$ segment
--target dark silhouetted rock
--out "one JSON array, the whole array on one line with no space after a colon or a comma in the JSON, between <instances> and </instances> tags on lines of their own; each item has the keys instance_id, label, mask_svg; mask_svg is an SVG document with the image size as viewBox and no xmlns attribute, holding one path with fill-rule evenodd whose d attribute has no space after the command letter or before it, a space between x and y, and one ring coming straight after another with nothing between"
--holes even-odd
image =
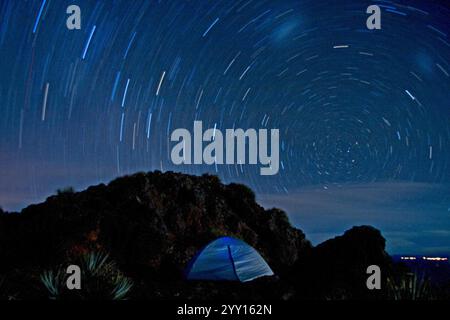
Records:
<instances>
[{"instance_id":1,"label":"dark silhouetted rock","mask_svg":"<svg viewBox=\"0 0 450 320\"><path fill-rule=\"evenodd\" d=\"M385 240L382 236L379 230L369 226L361 226L359 227L354 227L346 232L342 235L326 241L320 244L313 249L305 264L297 267L303 272L297 274L297 281L299 286L303 284L308 289L304 292L299 293L304 296L306 294L327 299L355 299L384 298L387 290L368 290L366 281L369 276L366 272L368 266L373 265L379 266L381 270L382 280L382 288L386 288L386 276L392 274L393 270L392 262L390 257L385 250Z\"/></svg>"},{"instance_id":2,"label":"dark silhouetted rock","mask_svg":"<svg viewBox=\"0 0 450 320\"><path fill-rule=\"evenodd\" d=\"M8 281L8 285L16 288L18 298L46 298L39 277L43 271L59 265L66 265L81 255L94 251L107 251L122 272L134 282L132 294L133 298L152 299L218 299L224 297L235 299L339 298L342 290L343 297L368 297L365 287L365 269L370 264L378 264L384 268L389 265L389 258L384 250L384 240L378 230L368 227L353 228L343 235L313 248L302 231L291 226L285 213L277 209L266 210L256 203L254 192L247 187L237 184L223 185L217 177L208 175L194 176L170 172L137 173L119 178L106 185L100 184L81 192L65 189L50 197L43 203L27 207L20 213L0 213L0 272ZM183 271L189 261L201 247L221 236L232 236L243 240L258 250L278 276L259 279L250 283L190 282L184 280Z\"/></svg>"}]
</instances>

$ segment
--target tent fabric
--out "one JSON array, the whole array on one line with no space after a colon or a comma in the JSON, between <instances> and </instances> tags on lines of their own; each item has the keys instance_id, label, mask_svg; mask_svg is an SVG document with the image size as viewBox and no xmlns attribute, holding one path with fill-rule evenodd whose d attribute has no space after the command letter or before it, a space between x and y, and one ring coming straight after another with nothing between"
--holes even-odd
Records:
<instances>
[{"instance_id":1,"label":"tent fabric","mask_svg":"<svg viewBox=\"0 0 450 320\"><path fill-rule=\"evenodd\" d=\"M210 243L201 250L198 253L191 261L186 270L186 276L188 280L221 280L247 282L263 276L270 276L274 274L266 262L254 248L242 241L231 237L222 237Z\"/></svg>"}]
</instances>

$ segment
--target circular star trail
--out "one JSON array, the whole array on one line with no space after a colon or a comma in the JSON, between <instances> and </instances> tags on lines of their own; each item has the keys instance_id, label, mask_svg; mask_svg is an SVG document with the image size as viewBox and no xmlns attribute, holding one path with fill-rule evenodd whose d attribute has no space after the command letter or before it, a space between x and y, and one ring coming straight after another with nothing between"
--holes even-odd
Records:
<instances>
[{"instance_id":1,"label":"circular star trail","mask_svg":"<svg viewBox=\"0 0 450 320\"><path fill-rule=\"evenodd\" d=\"M197 174L208 172L219 175L225 182L238 181L250 185L257 193L286 194L305 186L331 187L352 183L398 181L444 184L449 183L450 135L450 11L445 2L417 1L381 1L377 3L348 1L270 1L264 0L222 1L66 1L38 0L32 1L1 1L0 6L0 134L0 150L2 203L7 207L16 208L44 197L63 185L73 185L77 188L141 170L171 170ZM173 165L170 158L170 133L177 128L192 129L194 120L201 120L206 128L276 128L280 130L280 172L274 176L261 176L257 165ZM366 9L372 3L381 7L381 30L368 30ZM81 30L68 30L66 8L73 3L81 8Z\"/></svg>"}]
</instances>

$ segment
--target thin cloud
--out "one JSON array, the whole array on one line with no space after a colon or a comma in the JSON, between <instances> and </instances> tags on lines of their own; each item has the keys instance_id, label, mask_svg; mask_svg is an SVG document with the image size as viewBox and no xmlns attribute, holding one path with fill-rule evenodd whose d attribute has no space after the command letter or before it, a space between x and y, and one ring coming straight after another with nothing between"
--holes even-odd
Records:
<instances>
[{"instance_id":1,"label":"thin cloud","mask_svg":"<svg viewBox=\"0 0 450 320\"><path fill-rule=\"evenodd\" d=\"M316 187L309 187L300 189L285 195L275 194L260 195L259 200L265 207L280 207L287 212L293 224L304 230L313 243L318 243L336 235L355 225L368 224L379 228L387 239L388 250L393 253L398 252L418 251L425 252L439 248L444 250L450 246L450 234L445 231L450 229L450 214L448 210L450 203L450 187L445 185L409 182L380 182L363 184L350 184L339 186L332 186L327 189ZM442 202L443 194L446 201Z\"/></svg>"}]
</instances>

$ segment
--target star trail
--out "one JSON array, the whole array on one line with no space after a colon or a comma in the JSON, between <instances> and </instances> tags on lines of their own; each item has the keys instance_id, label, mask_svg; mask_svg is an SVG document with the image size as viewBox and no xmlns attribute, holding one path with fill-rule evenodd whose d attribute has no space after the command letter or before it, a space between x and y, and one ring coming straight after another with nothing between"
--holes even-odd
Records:
<instances>
[{"instance_id":1,"label":"star trail","mask_svg":"<svg viewBox=\"0 0 450 320\"><path fill-rule=\"evenodd\" d=\"M264 205L285 207L294 222L317 240L342 232L349 225L371 222L385 231L394 251L450 250L450 7L447 1L350 1L226 0L160 1L30 0L26 1L2 0L0 4L0 205L6 210L18 210L31 203L41 201L61 187L72 186L78 189L136 171L170 170L193 174L215 173L225 182L242 182L253 188ZM239 164L229 165L174 165L170 158L170 133L177 128L192 128L194 121L202 121L205 127L224 131L228 128L280 129L280 167L277 176L261 176L257 166ZM379 4L382 17L380 30L368 30L366 7ZM75 4L81 8L81 30L68 30L66 8ZM341 206L347 199L365 194L347 206ZM322 195L315 203L303 202L305 198L315 199L317 194ZM419 236L416 231L423 230L429 237Z\"/></svg>"}]
</instances>

